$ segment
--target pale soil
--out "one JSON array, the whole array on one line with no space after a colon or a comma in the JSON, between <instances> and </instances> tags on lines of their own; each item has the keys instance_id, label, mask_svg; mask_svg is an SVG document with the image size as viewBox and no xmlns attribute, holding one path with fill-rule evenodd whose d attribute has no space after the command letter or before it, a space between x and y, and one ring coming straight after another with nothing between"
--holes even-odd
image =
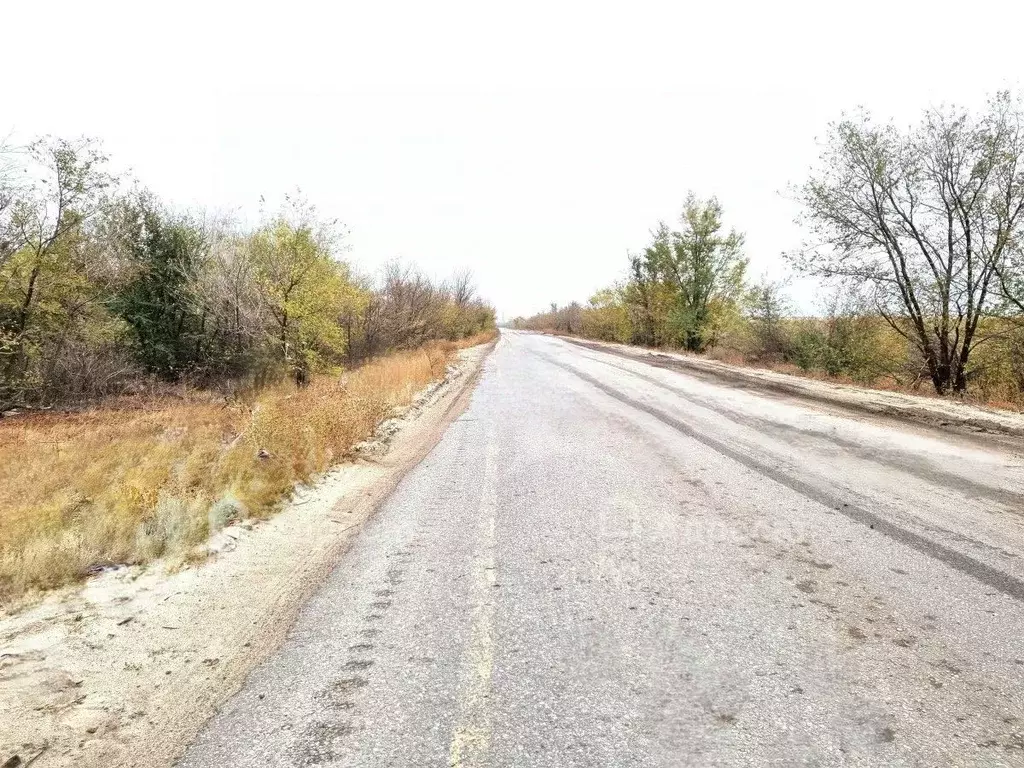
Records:
<instances>
[{"instance_id":1,"label":"pale soil","mask_svg":"<svg viewBox=\"0 0 1024 768\"><path fill-rule=\"evenodd\" d=\"M749 368L685 354L667 352L606 342L565 338L570 342L676 369L765 391L773 391L821 404L914 422L951 431L965 433L984 433L995 436L1024 437L1024 414L966 403L950 399L871 389L801 377L764 369Z\"/></svg>"},{"instance_id":2,"label":"pale soil","mask_svg":"<svg viewBox=\"0 0 1024 768\"><path fill-rule=\"evenodd\" d=\"M404 414L380 426L376 440L360 447L360 460L336 468L311 487L297 490L291 502L269 521L230 526L208 544L213 556L198 565L172 572L160 564L143 569L120 568L91 579L85 586L53 593L31 608L0 618L0 766L169 766L208 718L240 686L249 671L283 641L297 611L332 568L367 519L408 470L422 459L468 402L478 370L491 345L464 350L444 381L427 388Z\"/></svg>"}]
</instances>

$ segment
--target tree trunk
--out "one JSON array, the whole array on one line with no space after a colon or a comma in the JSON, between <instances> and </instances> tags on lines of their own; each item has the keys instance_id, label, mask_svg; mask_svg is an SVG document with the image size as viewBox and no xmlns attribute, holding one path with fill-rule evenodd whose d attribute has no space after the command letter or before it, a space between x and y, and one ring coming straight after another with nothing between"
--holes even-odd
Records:
<instances>
[{"instance_id":1,"label":"tree trunk","mask_svg":"<svg viewBox=\"0 0 1024 768\"><path fill-rule=\"evenodd\" d=\"M936 363L929 364L930 376L935 390L938 395L946 395L951 379L951 372L948 364Z\"/></svg>"},{"instance_id":2,"label":"tree trunk","mask_svg":"<svg viewBox=\"0 0 1024 768\"><path fill-rule=\"evenodd\" d=\"M966 373L968 352L964 351L962 355L956 363L952 378L952 390L954 394L963 395L967 389L967 380Z\"/></svg>"}]
</instances>

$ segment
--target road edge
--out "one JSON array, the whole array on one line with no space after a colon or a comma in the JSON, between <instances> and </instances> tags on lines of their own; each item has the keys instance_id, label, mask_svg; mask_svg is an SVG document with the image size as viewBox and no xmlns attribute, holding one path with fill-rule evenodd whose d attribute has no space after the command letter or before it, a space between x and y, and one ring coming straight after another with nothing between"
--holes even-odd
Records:
<instances>
[{"instance_id":1,"label":"road edge","mask_svg":"<svg viewBox=\"0 0 1024 768\"><path fill-rule=\"evenodd\" d=\"M426 458L440 441L450 426L467 408L481 376L485 364L498 342L498 338L483 345L483 354L468 374L461 377L457 387L443 392L427 406L417 419L430 415L428 411L437 407L436 420L419 424L420 429L400 436L378 463L387 467L387 471L367 489L352 498L345 497L331 509L333 513L342 511L358 521L345 532L349 535L338 539L313 568L305 572L301 588L290 596L287 605L278 604L274 624L266 628L258 644L259 652L254 654L240 654L241 662L218 692L217 699L201 716L194 718L187 729L183 729L173 748L161 763L174 765L216 712L239 691L252 671L275 653L286 640L303 607L323 584L351 548L362 529L395 491L404 478Z\"/></svg>"},{"instance_id":2,"label":"road edge","mask_svg":"<svg viewBox=\"0 0 1024 768\"><path fill-rule=\"evenodd\" d=\"M718 362L666 354L658 351L562 336L557 337L571 344L657 367L696 376L712 382L778 394L852 414L872 416L988 442L995 442L1020 449L1024 438L1024 426L1009 425L996 414L989 416L978 406L963 406L945 401L924 402L919 405L911 402L874 402L849 396L850 392L860 391L885 396L895 393L794 377L792 382L775 378L787 375L769 371L748 370ZM961 407L971 408L970 413L957 413L955 409ZM915 395L899 393L900 397L911 398ZM811 389L818 384L823 391ZM940 410L938 406L949 406Z\"/></svg>"}]
</instances>

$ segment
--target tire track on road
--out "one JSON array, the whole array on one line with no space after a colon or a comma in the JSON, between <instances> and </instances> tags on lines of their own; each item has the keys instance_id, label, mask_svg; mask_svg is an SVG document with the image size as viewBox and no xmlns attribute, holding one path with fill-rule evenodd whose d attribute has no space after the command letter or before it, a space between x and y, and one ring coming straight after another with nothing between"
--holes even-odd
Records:
<instances>
[{"instance_id":1,"label":"tire track on road","mask_svg":"<svg viewBox=\"0 0 1024 768\"><path fill-rule=\"evenodd\" d=\"M899 470L929 483L936 484L963 494L968 498L983 498L1000 503L1014 514L1021 514L1024 509L1024 495L1001 488L996 488L960 475L955 475L933 468L907 464L904 456L898 456L899 464L894 466L892 457L836 435L830 435L799 428L780 422L774 422L744 413L739 410L669 385L653 377L596 356L585 356L589 360L610 367L636 377L695 405L715 412L735 423L752 429L768 427L836 445L860 459L891 469ZM683 376L690 375L685 371L677 371L667 367L655 366ZM646 365L646 361L634 360L637 364Z\"/></svg>"},{"instance_id":2,"label":"tire track on road","mask_svg":"<svg viewBox=\"0 0 1024 768\"><path fill-rule=\"evenodd\" d=\"M776 468L694 428L660 409L632 398L596 378L538 351L537 355L553 365L568 372L622 403L651 416L666 425L721 454L809 499L832 509L855 521L939 561L1019 601L1024 602L1024 581L959 551L909 530L876 513L845 500L842 496L781 472Z\"/></svg>"}]
</instances>

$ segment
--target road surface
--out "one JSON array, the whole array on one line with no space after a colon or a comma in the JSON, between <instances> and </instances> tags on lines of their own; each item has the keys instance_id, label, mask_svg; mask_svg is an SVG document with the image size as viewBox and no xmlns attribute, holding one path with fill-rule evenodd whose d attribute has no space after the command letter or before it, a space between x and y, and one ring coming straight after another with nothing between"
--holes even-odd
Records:
<instances>
[{"instance_id":1,"label":"road surface","mask_svg":"<svg viewBox=\"0 0 1024 768\"><path fill-rule=\"evenodd\" d=\"M1021 454L911 427L848 416L691 377L543 336L506 332L487 362L470 406L378 512L299 619L286 643L209 724L181 761L181 766L647 766L789 764L834 765L1024 765L1024 475Z\"/></svg>"}]
</instances>

